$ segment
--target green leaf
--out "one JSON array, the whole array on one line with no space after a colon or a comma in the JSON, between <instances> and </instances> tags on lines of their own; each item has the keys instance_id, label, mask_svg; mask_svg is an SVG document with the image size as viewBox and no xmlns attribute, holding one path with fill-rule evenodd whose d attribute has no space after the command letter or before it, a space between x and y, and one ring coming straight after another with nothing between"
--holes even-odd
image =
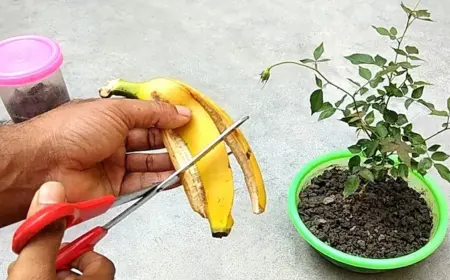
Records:
<instances>
[{"instance_id":1,"label":"green leaf","mask_svg":"<svg viewBox=\"0 0 450 280\"><path fill-rule=\"evenodd\" d=\"M440 151L436 152L434 152L431 157L433 160L438 161L446 161L449 157L450 156L445 153Z\"/></svg>"},{"instance_id":2,"label":"green leaf","mask_svg":"<svg viewBox=\"0 0 450 280\"><path fill-rule=\"evenodd\" d=\"M414 99L410 98L408 98L405 102L405 107L407 110L414 101Z\"/></svg>"},{"instance_id":3,"label":"green leaf","mask_svg":"<svg viewBox=\"0 0 450 280\"><path fill-rule=\"evenodd\" d=\"M311 116L312 115L317 112L322 108L323 104L323 91L320 89L318 89L313 92L310 97L311 112Z\"/></svg>"},{"instance_id":4,"label":"green leaf","mask_svg":"<svg viewBox=\"0 0 450 280\"><path fill-rule=\"evenodd\" d=\"M371 71L369 69L359 66L359 75L363 78L367 80L370 80L372 76Z\"/></svg>"},{"instance_id":5,"label":"green leaf","mask_svg":"<svg viewBox=\"0 0 450 280\"><path fill-rule=\"evenodd\" d=\"M398 175L403 178L407 178L409 174L409 170L407 165L403 164L400 164L398 167Z\"/></svg>"},{"instance_id":6,"label":"green leaf","mask_svg":"<svg viewBox=\"0 0 450 280\"><path fill-rule=\"evenodd\" d=\"M406 79L409 83L413 83L413 80L410 74L408 72L406 75Z\"/></svg>"},{"instance_id":7,"label":"green leaf","mask_svg":"<svg viewBox=\"0 0 450 280\"><path fill-rule=\"evenodd\" d=\"M413 14L412 13L412 10L404 5L403 2L400 4L403 10L409 15Z\"/></svg>"},{"instance_id":8,"label":"green leaf","mask_svg":"<svg viewBox=\"0 0 450 280\"><path fill-rule=\"evenodd\" d=\"M400 140L401 138L401 132L400 128L392 126L388 128L389 134L392 135L393 138L396 139Z\"/></svg>"},{"instance_id":9,"label":"green leaf","mask_svg":"<svg viewBox=\"0 0 450 280\"><path fill-rule=\"evenodd\" d=\"M302 59L299 61L306 64L307 63L314 63L315 61L311 59Z\"/></svg>"},{"instance_id":10,"label":"green leaf","mask_svg":"<svg viewBox=\"0 0 450 280\"><path fill-rule=\"evenodd\" d=\"M428 170L432 167L433 163L431 159L427 157L425 158L424 158L419 162L418 167L419 170L424 170L424 171Z\"/></svg>"},{"instance_id":11,"label":"green leaf","mask_svg":"<svg viewBox=\"0 0 450 280\"><path fill-rule=\"evenodd\" d=\"M405 133L411 132L412 131L412 127L413 127L411 123L409 124L403 128Z\"/></svg>"},{"instance_id":12,"label":"green leaf","mask_svg":"<svg viewBox=\"0 0 450 280\"><path fill-rule=\"evenodd\" d=\"M389 31L392 35L396 36L398 33L397 29L395 27L391 27Z\"/></svg>"},{"instance_id":13,"label":"green leaf","mask_svg":"<svg viewBox=\"0 0 450 280\"><path fill-rule=\"evenodd\" d=\"M372 88L376 88L380 83L384 81L384 78L380 77L381 76L377 76L371 80L370 83L369 83Z\"/></svg>"},{"instance_id":14,"label":"green leaf","mask_svg":"<svg viewBox=\"0 0 450 280\"><path fill-rule=\"evenodd\" d=\"M431 109L433 110L431 111L430 115L441 116L446 117L448 116L448 112L447 111L443 111Z\"/></svg>"},{"instance_id":15,"label":"green leaf","mask_svg":"<svg viewBox=\"0 0 450 280\"><path fill-rule=\"evenodd\" d=\"M377 54L374 59L375 61L375 63L376 65L381 67L384 66L387 61L385 58Z\"/></svg>"},{"instance_id":16,"label":"green leaf","mask_svg":"<svg viewBox=\"0 0 450 280\"><path fill-rule=\"evenodd\" d=\"M411 63L407 62L399 62L398 65L399 65L405 69L411 69L419 67L419 65L412 65ZM403 72L405 72L404 70ZM403 74L402 72L401 74Z\"/></svg>"},{"instance_id":17,"label":"green leaf","mask_svg":"<svg viewBox=\"0 0 450 280\"><path fill-rule=\"evenodd\" d=\"M402 97L403 95L402 91L397 88L395 84L389 84L389 85L384 87L388 96L391 96Z\"/></svg>"},{"instance_id":18,"label":"green leaf","mask_svg":"<svg viewBox=\"0 0 450 280\"><path fill-rule=\"evenodd\" d=\"M407 56L408 55L405 51L400 49L392 48L397 54Z\"/></svg>"},{"instance_id":19,"label":"green leaf","mask_svg":"<svg viewBox=\"0 0 450 280\"><path fill-rule=\"evenodd\" d=\"M375 100L376 98L376 96L375 95L371 95L367 97L366 100L367 102L371 102Z\"/></svg>"},{"instance_id":20,"label":"green leaf","mask_svg":"<svg viewBox=\"0 0 450 280\"><path fill-rule=\"evenodd\" d=\"M391 176L395 178L398 177L398 170L395 166L391 168L390 171Z\"/></svg>"},{"instance_id":21,"label":"green leaf","mask_svg":"<svg viewBox=\"0 0 450 280\"><path fill-rule=\"evenodd\" d=\"M437 170L440 176L447 181L450 182L450 170L445 166L443 164L435 163L434 166Z\"/></svg>"},{"instance_id":22,"label":"green leaf","mask_svg":"<svg viewBox=\"0 0 450 280\"><path fill-rule=\"evenodd\" d=\"M412 97L416 99L422 98L421 97L423 94L424 86L420 86L422 87L415 88L412 93Z\"/></svg>"},{"instance_id":23,"label":"green leaf","mask_svg":"<svg viewBox=\"0 0 450 280\"><path fill-rule=\"evenodd\" d=\"M369 181L374 182L375 179L373 174L369 169L365 168L363 168L359 173L360 176L365 179Z\"/></svg>"},{"instance_id":24,"label":"green leaf","mask_svg":"<svg viewBox=\"0 0 450 280\"><path fill-rule=\"evenodd\" d=\"M342 104L345 100L347 96L348 95L344 95L340 100L335 103L335 106L338 107L342 105Z\"/></svg>"},{"instance_id":25,"label":"green leaf","mask_svg":"<svg viewBox=\"0 0 450 280\"><path fill-rule=\"evenodd\" d=\"M422 61L424 60L416 56L409 55L408 58L412 60L418 61Z\"/></svg>"},{"instance_id":26,"label":"green leaf","mask_svg":"<svg viewBox=\"0 0 450 280\"><path fill-rule=\"evenodd\" d=\"M366 149L364 151L365 156L368 157L372 157L376 152L378 148L379 142L375 140L373 140L369 142L365 145L366 147Z\"/></svg>"},{"instance_id":27,"label":"green leaf","mask_svg":"<svg viewBox=\"0 0 450 280\"><path fill-rule=\"evenodd\" d=\"M414 145L426 144L425 143L425 141L421 135L417 133L411 132L409 132L408 135L409 138L411 143Z\"/></svg>"},{"instance_id":28,"label":"green leaf","mask_svg":"<svg viewBox=\"0 0 450 280\"><path fill-rule=\"evenodd\" d=\"M355 156L351 157L348 163L348 166L351 173L355 172L359 169L360 165L361 159L359 155L353 155Z\"/></svg>"},{"instance_id":29,"label":"green leaf","mask_svg":"<svg viewBox=\"0 0 450 280\"><path fill-rule=\"evenodd\" d=\"M361 87L360 94L363 95L369 91L369 89L365 87L363 87L362 89Z\"/></svg>"},{"instance_id":30,"label":"green leaf","mask_svg":"<svg viewBox=\"0 0 450 280\"><path fill-rule=\"evenodd\" d=\"M420 20L432 22L434 22L434 21L428 18L417 18Z\"/></svg>"},{"instance_id":31,"label":"green leaf","mask_svg":"<svg viewBox=\"0 0 450 280\"><path fill-rule=\"evenodd\" d=\"M323 42L318 46L316 47L313 53L315 60L319 59L323 53L324 51L324 49Z\"/></svg>"},{"instance_id":32,"label":"green leaf","mask_svg":"<svg viewBox=\"0 0 450 280\"><path fill-rule=\"evenodd\" d=\"M326 62L332 60L330 59L321 59L317 60L317 62Z\"/></svg>"},{"instance_id":33,"label":"green leaf","mask_svg":"<svg viewBox=\"0 0 450 280\"><path fill-rule=\"evenodd\" d=\"M384 111L383 117L385 121L389 123L394 124L397 122L398 118L398 114L394 111L390 110L386 108Z\"/></svg>"},{"instance_id":34,"label":"green leaf","mask_svg":"<svg viewBox=\"0 0 450 280\"><path fill-rule=\"evenodd\" d=\"M436 144L434 145L433 145L427 149L429 150L427 151L433 152L437 151L441 146L442 145Z\"/></svg>"},{"instance_id":35,"label":"green leaf","mask_svg":"<svg viewBox=\"0 0 450 280\"><path fill-rule=\"evenodd\" d=\"M346 108L359 108L367 104L365 101L361 100L357 100L356 102L352 102L347 105Z\"/></svg>"},{"instance_id":36,"label":"green leaf","mask_svg":"<svg viewBox=\"0 0 450 280\"><path fill-rule=\"evenodd\" d=\"M396 124L396 125L401 126L409 122L408 121L408 120L405 114L398 114L398 118Z\"/></svg>"},{"instance_id":37,"label":"green leaf","mask_svg":"<svg viewBox=\"0 0 450 280\"><path fill-rule=\"evenodd\" d=\"M385 36L389 36L391 35L389 31L386 28L382 27L377 27L372 25L373 28L381 35Z\"/></svg>"},{"instance_id":38,"label":"green leaf","mask_svg":"<svg viewBox=\"0 0 450 280\"><path fill-rule=\"evenodd\" d=\"M419 52L417 48L413 46L409 46L409 45L405 47L405 51L406 50L408 54L419 54Z\"/></svg>"},{"instance_id":39,"label":"green leaf","mask_svg":"<svg viewBox=\"0 0 450 280\"><path fill-rule=\"evenodd\" d=\"M360 180L358 176L354 175L350 175L347 179L344 188L344 193L343 191L344 198L348 197L349 196L355 192L359 186L360 182Z\"/></svg>"},{"instance_id":40,"label":"green leaf","mask_svg":"<svg viewBox=\"0 0 450 280\"><path fill-rule=\"evenodd\" d=\"M435 108L434 104L427 102L422 99L419 99L418 102L425 106L430 110L432 111L436 109Z\"/></svg>"},{"instance_id":41,"label":"green leaf","mask_svg":"<svg viewBox=\"0 0 450 280\"><path fill-rule=\"evenodd\" d=\"M450 112L450 96L447 100L447 107Z\"/></svg>"},{"instance_id":42,"label":"green leaf","mask_svg":"<svg viewBox=\"0 0 450 280\"><path fill-rule=\"evenodd\" d=\"M323 84L321 79L316 76L318 75L315 75L315 80L316 84L319 88L323 88L322 87Z\"/></svg>"},{"instance_id":43,"label":"green leaf","mask_svg":"<svg viewBox=\"0 0 450 280\"><path fill-rule=\"evenodd\" d=\"M393 49L396 53L400 55L407 56L407 53L406 52L402 50L397 48L393 48Z\"/></svg>"},{"instance_id":44,"label":"green leaf","mask_svg":"<svg viewBox=\"0 0 450 280\"><path fill-rule=\"evenodd\" d=\"M370 55L358 53L356 53L348 56L344 56L344 58L345 58L351 62L351 63L356 65L361 64L374 64L375 62L373 58Z\"/></svg>"},{"instance_id":45,"label":"green leaf","mask_svg":"<svg viewBox=\"0 0 450 280\"><path fill-rule=\"evenodd\" d=\"M377 89L378 94L380 94L382 96L386 94L383 90L379 89Z\"/></svg>"},{"instance_id":46,"label":"green leaf","mask_svg":"<svg viewBox=\"0 0 450 280\"><path fill-rule=\"evenodd\" d=\"M432 85L432 84L425 81L417 81L412 84L415 86L421 86L428 85Z\"/></svg>"},{"instance_id":47,"label":"green leaf","mask_svg":"<svg viewBox=\"0 0 450 280\"><path fill-rule=\"evenodd\" d=\"M375 119L374 112L372 111L368 113L365 117L365 122L369 125L373 123Z\"/></svg>"},{"instance_id":48,"label":"green leaf","mask_svg":"<svg viewBox=\"0 0 450 280\"><path fill-rule=\"evenodd\" d=\"M418 17L430 17L431 14L427 11L429 10L417 10L419 11L415 11L415 13L417 16Z\"/></svg>"},{"instance_id":49,"label":"green leaf","mask_svg":"<svg viewBox=\"0 0 450 280\"><path fill-rule=\"evenodd\" d=\"M372 104L372 107L376 110L377 110L381 113L383 113L385 108L385 105L383 104L376 103Z\"/></svg>"},{"instance_id":50,"label":"green leaf","mask_svg":"<svg viewBox=\"0 0 450 280\"><path fill-rule=\"evenodd\" d=\"M319 117L319 121L330 117L337 111L336 108L332 107L331 107L329 108L328 108L322 111Z\"/></svg>"},{"instance_id":51,"label":"green leaf","mask_svg":"<svg viewBox=\"0 0 450 280\"><path fill-rule=\"evenodd\" d=\"M380 138L384 138L388 135L388 131L385 126L384 126L381 124L377 124L375 131Z\"/></svg>"},{"instance_id":52,"label":"green leaf","mask_svg":"<svg viewBox=\"0 0 450 280\"><path fill-rule=\"evenodd\" d=\"M361 147L358 145L351 145L353 146L349 146L348 149L351 153L355 153L356 154L361 152Z\"/></svg>"},{"instance_id":53,"label":"green leaf","mask_svg":"<svg viewBox=\"0 0 450 280\"><path fill-rule=\"evenodd\" d=\"M408 88L406 84L404 84L400 89L404 96L405 95L408 93Z\"/></svg>"}]
</instances>

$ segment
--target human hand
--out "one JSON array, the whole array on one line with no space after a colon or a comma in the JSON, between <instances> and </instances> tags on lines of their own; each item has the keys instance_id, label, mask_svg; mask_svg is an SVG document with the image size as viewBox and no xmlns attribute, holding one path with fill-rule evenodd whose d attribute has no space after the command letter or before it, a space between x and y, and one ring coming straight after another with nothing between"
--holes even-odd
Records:
<instances>
[{"instance_id":1,"label":"human hand","mask_svg":"<svg viewBox=\"0 0 450 280\"><path fill-rule=\"evenodd\" d=\"M3 206L1 223L8 224L24 218L26 210L36 189L45 181L58 181L65 185L68 202L82 201L110 194L118 195L129 193L163 180L174 172L168 153L152 154L126 154L126 152L164 148L159 129L173 129L184 125L190 120L191 114L189 109L161 102L126 99L88 99L73 101L23 123L14 125L14 137L5 132L3 137L20 150L14 157L15 164L9 164L10 170L16 171L15 175L10 172L4 176L14 177L4 184L16 188L0 196ZM21 197L13 202L13 196ZM3 178L0 173L0 183Z\"/></svg>"},{"instance_id":2,"label":"human hand","mask_svg":"<svg viewBox=\"0 0 450 280\"><path fill-rule=\"evenodd\" d=\"M73 261L70 265L82 273L81 277L71 271L61 271L57 273L55 268L57 252L61 246L61 242L65 231L65 220L61 219L48 226L32 238L19 254L17 259L8 268L8 280L20 280L24 279L35 280L57 280L75 280L73 279L85 280L94 279L99 280L114 279L115 271L114 265L110 260L95 252L90 251L82 255ZM64 186L58 182L48 182L43 184L34 196L28 211L27 217L30 216L47 205L66 201Z\"/></svg>"}]
</instances>

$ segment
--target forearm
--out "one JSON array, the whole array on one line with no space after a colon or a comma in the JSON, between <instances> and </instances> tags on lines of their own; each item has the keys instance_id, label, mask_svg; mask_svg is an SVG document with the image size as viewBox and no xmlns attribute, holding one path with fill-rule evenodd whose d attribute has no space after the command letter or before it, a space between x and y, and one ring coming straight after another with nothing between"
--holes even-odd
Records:
<instances>
[{"instance_id":1,"label":"forearm","mask_svg":"<svg viewBox=\"0 0 450 280\"><path fill-rule=\"evenodd\" d=\"M8 125L0 125L0 227L14 223L26 217L28 207L35 192L44 181L46 174L45 170L47 166L41 166L35 165L39 158L40 163L43 156L39 154L43 143L38 132L28 125L24 124L15 125L12 124Z\"/></svg>"}]
</instances>

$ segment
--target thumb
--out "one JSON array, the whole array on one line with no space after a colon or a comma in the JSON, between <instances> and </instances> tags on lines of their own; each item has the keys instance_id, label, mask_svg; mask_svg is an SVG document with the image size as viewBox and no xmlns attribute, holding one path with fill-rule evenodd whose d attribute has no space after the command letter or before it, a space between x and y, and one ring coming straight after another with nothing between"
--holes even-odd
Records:
<instances>
[{"instance_id":1,"label":"thumb","mask_svg":"<svg viewBox=\"0 0 450 280\"><path fill-rule=\"evenodd\" d=\"M20 270L25 269L35 274L38 273L43 273L42 276L53 275L55 272L55 265L57 253L60 247L65 228L65 219L61 219L49 225L43 229L31 239L27 245L21 251L17 260L14 265L14 269ZM35 194L28 212L27 217L48 205L61 202L65 202L65 190L63 185L58 182L48 182L43 184Z\"/></svg>"}]
</instances>

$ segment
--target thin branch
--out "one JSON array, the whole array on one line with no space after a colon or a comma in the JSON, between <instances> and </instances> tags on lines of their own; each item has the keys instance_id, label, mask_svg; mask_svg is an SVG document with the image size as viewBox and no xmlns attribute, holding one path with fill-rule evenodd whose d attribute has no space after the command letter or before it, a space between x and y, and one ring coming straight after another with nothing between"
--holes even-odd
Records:
<instances>
[{"instance_id":1,"label":"thin branch","mask_svg":"<svg viewBox=\"0 0 450 280\"><path fill-rule=\"evenodd\" d=\"M446 127L442 129L434 134L425 139L425 141L427 141L432 138L448 130L450 130L450 114L447 118L447 122Z\"/></svg>"},{"instance_id":2,"label":"thin branch","mask_svg":"<svg viewBox=\"0 0 450 280\"><path fill-rule=\"evenodd\" d=\"M266 69L269 71L274 67L284 64L293 64L307 68L315 72L319 75L329 84L333 86L337 89L343 92L351 98L352 98L355 109L359 119L364 125L364 122L357 107L355 95L354 97L351 93L337 85L332 82L327 78L317 69L308 65L295 61L284 61L272 65ZM366 134L369 138L371 137L366 128L363 126L362 128Z\"/></svg>"},{"instance_id":3,"label":"thin branch","mask_svg":"<svg viewBox=\"0 0 450 280\"><path fill-rule=\"evenodd\" d=\"M412 24L414 22L415 18L414 17L412 21L410 21L411 17L411 15L408 15L407 19L407 23L403 32L402 36L401 36L399 41L398 39L397 49L399 49L402 43L406 33L408 29ZM396 52L395 56L394 63L397 63L398 55L400 55ZM388 77L391 82L393 76L393 72L389 74L391 75L389 76Z\"/></svg>"}]
</instances>

